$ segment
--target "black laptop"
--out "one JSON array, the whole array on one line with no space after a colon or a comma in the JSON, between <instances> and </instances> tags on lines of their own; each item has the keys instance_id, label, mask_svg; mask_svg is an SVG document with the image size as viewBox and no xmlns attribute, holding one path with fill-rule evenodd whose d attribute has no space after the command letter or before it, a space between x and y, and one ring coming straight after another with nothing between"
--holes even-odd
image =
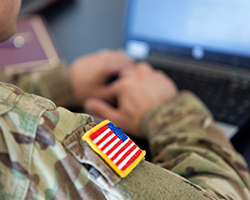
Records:
<instances>
[{"instance_id":1,"label":"black laptop","mask_svg":"<svg viewBox=\"0 0 250 200\"><path fill-rule=\"evenodd\" d=\"M225 132L228 138L232 138L242 124L244 124L249 117L250 111L250 14L250 1L244 0L201 0L128 0L126 8L124 42L127 53L139 60L145 60L151 63L154 67L162 70L168 74L176 83L180 90L191 90L199 96L212 112L217 122Z\"/></svg>"}]
</instances>

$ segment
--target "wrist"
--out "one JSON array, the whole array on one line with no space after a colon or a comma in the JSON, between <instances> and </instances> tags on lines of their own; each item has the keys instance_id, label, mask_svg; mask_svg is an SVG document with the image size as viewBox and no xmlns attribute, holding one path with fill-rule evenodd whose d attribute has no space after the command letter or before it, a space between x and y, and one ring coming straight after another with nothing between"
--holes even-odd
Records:
<instances>
[{"instance_id":1,"label":"wrist","mask_svg":"<svg viewBox=\"0 0 250 200\"><path fill-rule=\"evenodd\" d=\"M139 116L136 121L136 135L140 138L147 138L147 134L145 134L145 131L142 131L142 121L144 121L145 116L149 116L161 109L161 105L167 104L173 101L173 99L177 98L179 91L175 90L172 94L168 96L163 99L151 102L151 103L144 111L139 114Z\"/></svg>"},{"instance_id":2,"label":"wrist","mask_svg":"<svg viewBox=\"0 0 250 200\"><path fill-rule=\"evenodd\" d=\"M195 112L198 113L205 114L212 118L212 116L210 112L207 107L203 104L199 98L191 92L187 91L181 91L178 95L171 100L170 101L166 101L154 107L147 112L145 114L142 118L139 124L139 128L140 134L147 138L149 140L155 135L163 130L166 130L167 127L179 119L179 118L184 117Z\"/></svg>"}]
</instances>

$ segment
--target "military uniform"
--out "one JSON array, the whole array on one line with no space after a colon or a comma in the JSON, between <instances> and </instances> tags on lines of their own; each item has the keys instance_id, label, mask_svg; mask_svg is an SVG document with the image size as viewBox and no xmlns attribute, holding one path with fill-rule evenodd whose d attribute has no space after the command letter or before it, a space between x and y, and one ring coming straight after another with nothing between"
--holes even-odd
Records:
<instances>
[{"instance_id":1,"label":"military uniform","mask_svg":"<svg viewBox=\"0 0 250 200\"><path fill-rule=\"evenodd\" d=\"M51 101L35 95L27 94L17 87L9 84L0 83L0 199L89 199L93 200L98 199L133 199L140 200L155 199L159 200L174 199L250 199L250 184L248 167L241 155L237 153L221 131L214 123L212 116L204 105L192 94L188 92L182 92L170 102L163 103L149 111L143 118L140 125L140 131L148 138L153 164L143 160L124 178L116 174L111 168L86 142L82 142L82 136L96 125L92 117L86 114L76 114L56 105ZM11 76L7 77L20 86L22 85L30 92L36 92L42 95L49 97L63 105L68 105L74 101L70 97L62 102L44 87L45 82L31 86L31 80L37 75L33 74L27 74L25 79L19 78L14 80ZM57 73L58 80L53 80L56 85L62 82L66 85L62 91L64 98L65 93L69 94L70 90L66 83L66 74L63 68L59 68L53 72L42 72L47 75ZM43 75L39 75L39 83Z\"/></svg>"}]
</instances>

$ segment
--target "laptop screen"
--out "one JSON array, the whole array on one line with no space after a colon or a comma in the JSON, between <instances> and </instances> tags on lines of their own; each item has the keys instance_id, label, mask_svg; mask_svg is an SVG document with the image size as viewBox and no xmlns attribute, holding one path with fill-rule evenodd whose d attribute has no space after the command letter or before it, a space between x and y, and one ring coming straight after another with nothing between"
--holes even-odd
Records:
<instances>
[{"instance_id":1,"label":"laptop screen","mask_svg":"<svg viewBox=\"0 0 250 200\"><path fill-rule=\"evenodd\" d=\"M137 41L146 43L149 47L151 52L184 56L199 60L204 60L224 63L244 67L250 67L250 1L248 0L160 0L128 0L125 37L126 42Z\"/></svg>"}]
</instances>

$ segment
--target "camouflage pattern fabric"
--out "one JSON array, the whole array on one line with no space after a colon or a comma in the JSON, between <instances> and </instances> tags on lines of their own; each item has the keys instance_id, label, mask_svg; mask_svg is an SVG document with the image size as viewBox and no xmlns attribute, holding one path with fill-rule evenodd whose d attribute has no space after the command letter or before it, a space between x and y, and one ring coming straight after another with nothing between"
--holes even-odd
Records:
<instances>
[{"instance_id":1,"label":"camouflage pattern fabric","mask_svg":"<svg viewBox=\"0 0 250 200\"><path fill-rule=\"evenodd\" d=\"M211 114L203 103L192 93L184 91L180 93L178 97L174 99L170 102L164 103L151 110L144 118L141 123L141 131L146 135L150 145L151 153L153 158L152 162L163 168L167 169L184 177L191 182L202 187L219 199L250 199L250 184L248 167L243 157L235 151L233 147L219 128L215 124Z\"/></svg>"},{"instance_id":2,"label":"camouflage pattern fabric","mask_svg":"<svg viewBox=\"0 0 250 200\"><path fill-rule=\"evenodd\" d=\"M72 89L70 85L70 81L68 69L67 69L65 64L62 60L59 65L51 66L44 66L34 67L28 70L26 69L16 71L11 68L0 68L0 81L13 84L17 86L26 92L42 96L51 100L58 106L68 107L75 106L75 102L74 95L72 95Z\"/></svg>"},{"instance_id":3,"label":"camouflage pattern fabric","mask_svg":"<svg viewBox=\"0 0 250 200\"><path fill-rule=\"evenodd\" d=\"M145 115L141 123L141 130L149 140L153 161L156 165L143 161L124 179L117 176L100 157L95 154L88 145L80 140L82 135L96 125L92 117L86 114L76 114L55 105L52 101L38 96L25 93L20 89L10 84L0 83L0 200L15 199L86 199L97 200L108 199L112 200L131 199L228 199L250 199L249 188L249 177L248 168L243 158L236 152L220 130L214 125L212 117L202 103L190 93L182 93L172 101L161 105L153 109Z\"/></svg>"}]
</instances>

